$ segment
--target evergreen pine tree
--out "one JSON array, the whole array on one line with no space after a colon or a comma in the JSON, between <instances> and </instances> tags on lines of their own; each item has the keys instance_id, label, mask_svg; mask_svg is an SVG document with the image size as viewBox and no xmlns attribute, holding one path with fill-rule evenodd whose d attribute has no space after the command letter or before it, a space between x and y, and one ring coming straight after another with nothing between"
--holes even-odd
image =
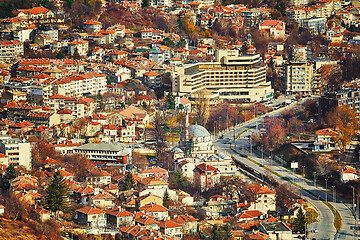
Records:
<instances>
[{"instance_id":1,"label":"evergreen pine tree","mask_svg":"<svg viewBox=\"0 0 360 240\"><path fill-rule=\"evenodd\" d=\"M248 46L246 42L244 42L241 48L241 52L244 56L246 54L248 50Z\"/></svg>"},{"instance_id":2,"label":"evergreen pine tree","mask_svg":"<svg viewBox=\"0 0 360 240\"><path fill-rule=\"evenodd\" d=\"M15 178L19 175L18 174L15 169L13 165L9 165L6 170L4 176L6 179L10 180Z\"/></svg>"},{"instance_id":3,"label":"evergreen pine tree","mask_svg":"<svg viewBox=\"0 0 360 240\"><path fill-rule=\"evenodd\" d=\"M17 173L13 165L9 165L6 170L4 174L1 178L1 187L3 191L4 191L10 188L10 180L16 178L18 174Z\"/></svg>"},{"instance_id":4,"label":"evergreen pine tree","mask_svg":"<svg viewBox=\"0 0 360 240\"><path fill-rule=\"evenodd\" d=\"M63 50L59 50L59 51L56 56L57 59L61 59L65 58L65 56L63 52L61 51Z\"/></svg>"},{"instance_id":5,"label":"evergreen pine tree","mask_svg":"<svg viewBox=\"0 0 360 240\"><path fill-rule=\"evenodd\" d=\"M223 226L224 235L224 239L227 240L232 238L231 228L230 228L229 224L227 224Z\"/></svg>"},{"instance_id":6,"label":"evergreen pine tree","mask_svg":"<svg viewBox=\"0 0 360 240\"><path fill-rule=\"evenodd\" d=\"M164 207L169 208L169 204L170 198L167 190L166 190L163 197L163 205Z\"/></svg>"},{"instance_id":7,"label":"evergreen pine tree","mask_svg":"<svg viewBox=\"0 0 360 240\"><path fill-rule=\"evenodd\" d=\"M186 185L186 183L181 171L179 170L178 170L174 173L174 177L177 184L177 188L180 188L181 189L185 187Z\"/></svg>"},{"instance_id":8,"label":"evergreen pine tree","mask_svg":"<svg viewBox=\"0 0 360 240\"><path fill-rule=\"evenodd\" d=\"M296 218L294 223L295 227L295 232L297 232L304 233L305 231L305 227L306 221L304 213L302 209L303 208L300 208L297 214L297 218Z\"/></svg>"},{"instance_id":9,"label":"evergreen pine tree","mask_svg":"<svg viewBox=\"0 0 360 240\"><path fill-rule=\"evenodd\" d=\"M134 188L135 184L133 177L130 171L129 170L126 174L125 178L122 185L122 189L123 191L128 190L130 190Z\"/></svg>"},{"instance_id":10,"label":"evergreen pine tree","mask_svg":"<svg viewBox=\"0 0 360 240\"><path fill-rule=\"evenodd\" d=\"M68 205L68 187L65 182L65 180L59 171L56 171L47 189L46 190L46 194L45 198L47 207L53 212L54 212L56 217L59 212L60 211L64 211L67 209Z\"/></svg>"},{"instance_id":11,"label":"evergreen pine tree","mask_svg":"<svg viewBox=\"0 0 360 240\"><path fill-rule=\"evenodd\" d=\"M175 109L175 98L171 90L167 96L166 95L167 108L170 109Z\"/></svg>"},{"instance_id":12,"label":"evergreen pine tree","mask_svg":"<svg viewBox=\"0 0 360 240\"><path fill-rule=\"evenodd\" d=\"M141 6L142 8L146 8L149 7L149 0L142 0Z\"/></svg>"}]
</instances>

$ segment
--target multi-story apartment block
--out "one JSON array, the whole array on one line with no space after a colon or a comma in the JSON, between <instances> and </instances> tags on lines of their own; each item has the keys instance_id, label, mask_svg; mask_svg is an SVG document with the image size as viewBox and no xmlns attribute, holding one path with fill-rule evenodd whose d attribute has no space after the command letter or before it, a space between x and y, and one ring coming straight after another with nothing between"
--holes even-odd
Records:
<instances>
[{"instance_id":1,"label":"multi-story apartment block","mask_svg":"<svg viewBox=\"0 0 360 240\"><path fill-rule=\"evenodd\" d=\"M217 49L215 62L202 62L194 64L189 64L175 68L175 73L173 79L173 87L172 91L181 95L187 94L194 95L197 91L206 90L219 97L222 99L235 100L243 100L244 102L255 101L260 101L272 97L273 91L269 82L266 82L266 64L263 63L259 54L247 55L240 56L238 51L218 50Z\"/></svg>"},{"instance_id":2,"label":"multi-story apartment block","mask_svg":"<svg viewBox=\"0 0 360 240\"><path fill-rule=\"evenodd\" d=\"M341 89L343 90L335 91L329 91L324 93L319 99L319 110L321 116L326 116L327 113L333 111L339 106L348 106L355 111L356 111L357 117L358 119L360 115L360 91L357 89Z\"/></svg>"},{"instance_id":3,"label":"multi-story apartment block","mask_svg":"<svg viewBox=\"0 0 360 240\"><path fill-rule=\"evenodd\" d=\"M290 94L300 93L303 94L310 94L312 89L313 67L312 65L308 64L305 62L291 62L285 66L285 74L286 92Z\"/></svg>"},{"instance_id":4,"label":"multi-story apartment block","mask_svg":"<svg viewBox=\"0 0 360 240\"><path fill-rule=\"evenodd\" d=\"M218 169L206 164L207 163L203 163L195 167L194 172L194 183L197 188L201 191L205 191L215 186L220 181L220 177L218 173L219 171Z\"/></svg>"},{"instance_id":5,"label":"multi-story apartment block","mask_svg":"<svg viewBox=\"0 0 360 240\"><path fill-rule=\"evenodd\" d=\"M90 20L85 22L84 23L83 28L90 32L91 33L95 33L100 31L102 27L102 26L101 22Z\"/></svg>"},{"instance_id":6,"label":"multi-story apartment block","mask_svg":"<svg viewBox=\"0 0 360 240\"><path fill-rule=\"evenodd\" d=\"M291 6L298 6L307 5L309 2L309 0L291 0L290 3Z\"/></svg>"},{"instance_id":7,"label":"multi-story apartment block","mask_svg":"<svg viewBox=\"0 0 360 240\"><path fill-rule=\"evenodd\" d=\"M302 27L309 29L309 30L312 34L316 34L325 33L326 31L326 27L325 22L326 24L326 18L322 17L312 17L314 18L303 19L300 23Z\"/></svg>"},{"instance_id":8,"label":"multi-story apartment block","mask_svg":"<svg viewBox=\"0 0 360 240\"><path fill-rule=\"evenodd\" d=\"M131 154L132 152L131 148L128 148L123 145L119 144L98 144L88 143L90 144L85 144L78 147L74 149L74 153L82 153L86 155L95 165L102 166L117 166L123 170L127 170L131 168L132 162Z\"/></svg>"},{"instance_id":9,"label":"multi-story apartment block","mask_svg":"<svg viewBox=\"0 0 360 240\"><path fill-rule=\"evenodd\" d=\"M305 62L307 57L306 50L306 46L300 45L291 45L289 48L289 55L288 57L289 61L294 62Z\"/></svg>"},{"instance_id":10,"label":"multi-story apartment block","mask_svg":"<svg viewBox=\"0 0 360 240\"><path fill-rule=\"evenodd\" d=\"M252 27L256 27L259 23L261 20L261 13L263 12L257 9L251 9L249 10L241 11L241 13L240 14L243 19L246 20L247 24L247 27L251 28Z\"/></svg>"},{"instance_id":11,"label":"multi-story apartment block","mask_svg":"<svg viewBox=\"0 0 360 240\"><path fill-rule=\"evenodd\" d=\"M0 60L7 61L8 61L17 57L21 57L19 56L22 55L24 51L23 49L23 45L20 41L16 40L11 40L13 41L1 41L0 44Z\"/></svg>"},{"instance_id":12,"label":"multi-story apartment block","mask_svg":"<svg viewBox=\"0 0 360 240\"><path fill-rule=\"evenodd\" d=\"M154 41L163 39L164 31L156 29L148 28L141 30L141 38L144 39L150 39Z\"/></svg>"},{"instance_id":13,"label":"multi-story apartment block","mask_svg":"<svg viewBox=\"0 0 360 240\"><path fill-rule=\"evenodd\" d=\"M107 91L106 84L107 82L105 74L89 73L74 76L73 75L67 76L61 79L51 80L48 81L52 81L51 84L55 85L65 90L65 95L69 97L80 97L89 94L103 94Z\"/></svg>"},{"instance_id":14,"label":"multi-story apartment block","mask_svg":"<svg viewBox=\"0 0 360 240\"><path fill-rule=\"evenodd\" d=\"M55 26L46 25L38 27L34 32L36 33L33 35L39 35L43 34L49 36L52 41L57 41L58 39L58 28Z\"/></svg>"},{"instance_id":15,"label":"multi-story apartment block","mask_svg":"<svg viewBox=\"0 0 360 240\"><path fill-rule=\"evenodd\" d=\"M11 165L18 166L22 166L26 168L27 169L31 169L31 147L30 143L25 140L19 139L13 139L9 138L7 139L3 139L0 143L0 152L8 156L8 163Z\"/></svg>"},{"instance_id":16,"label":"multi-story apartment block","mask_svg":"<svg viewBox=\"0 0 360 240\"><path fill-rule=\"evenodd\" d=\"M57 111L63 109L67 109L71 110L72 114L75 118L80 118L91 115L94 113L95 109L95 104L93 99L87 98L79 98L71 97L73 98L68 98L63 95L59 94L57 94L48 98L48 99L45 103L45 105L51 107L53 111Z\"/></svg>"}]
</instances>

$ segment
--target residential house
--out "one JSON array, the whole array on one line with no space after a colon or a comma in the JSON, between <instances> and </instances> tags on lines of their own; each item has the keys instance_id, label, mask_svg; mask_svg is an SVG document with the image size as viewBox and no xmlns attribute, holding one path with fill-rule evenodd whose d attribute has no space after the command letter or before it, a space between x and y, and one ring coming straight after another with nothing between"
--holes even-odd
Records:
<instances>
[{"instance_id":1,"label":"residential house","mask_svg":"<svg viewBox=\"0 0 360 240\"><path fill-rule=\"evenodd\" d=\"M141 207L139 207L139 210L150 216L151 216L158 220L162 220L167 219L169 209L165 207L155 203L149 203Z\"/></svg>"},{"instance_id":2,"label":"residential house","mask_svg":"<svg viewBox=\"0 0 360 240\"><path fill-rule=\"evenodd\" d=\"M183 176L183 177L187 178L190 182L193 182L194 180L194 171L193 171L196 165L194 163L187 160L184 160L180 159L175 162L175 171L180 170Z\"/></svg>"},{"instance_id":3,"label":"residential house","mask_svg":"<svg viewBox=\"0 0 360 240\"><path fill-rule=\"evenodd\" d=\"M178 215L180 216L175 216L173 220L172 221L181 225L182 225L183 233L184 234L193 234L197 232L198 232L198 219L188 215Z\"/></svg>"},{"instance_id":4,"label":"residential house","mask_svg":"<svg viewBox=\"0 0 360 240\"><path fill-rule=\"evenodd\" d=\"M176 49L174 52L174 56L175 58L179 58L183 61L187 59L189 55L189 50L187 49Z\"/></svg>"},{"instance_id":5,"label":"residential house","mask_svg":"<svg viewBox=\"0 0 360 240\"><path fill-rule=\"evenodd\" d=\"M206 206L203 207L206 211L207 216L215 217L219 217L223 215L227 216L227 211L231 210L233 206L236 203L233 201L227 199L229 198L219 195L215 195L211 197L210 197L209 201L206 202Z\"/></svg>"},{"instance_id":6,"label":"residential house","mask_svg":"<svg viewBox=\"0 0 360 240\"><path fill-rule=\"evenodd\" d=\"M269 189L267 186L263 185L254 185L249 187L249 189L255 196L255 209L259 210L266 213L266 212L271 211L276 211L276 191L274 190Z\"/></svg>"},{"instance_id":7,"label":"residential house","mask_svg":"<svg viewBox=\"0 0 360 240\"><path fill-rule=\"evenodd\" d=\"M335 144L334 137L336 137L340 134L337 132L330 128L325 128L327 129L321 129L317 131L316 132L314 136L314 143L313 152L327 152L335 150L339 150L338 149Z\"/></svg>"},{"instance_id":8,"label":"residential house","mask_svg":"<svg viewBox=\"0 0 360 240\"><path fill-rule=\"evenodd\" d=\"M81 56L87 56L88 50L89 50L88 46L88 42L86 41L73 41L68 43L68 53L72 55L77 51L77 53Z\"/></svg>"},{"instance_id":9,"label":"residential house","mask_svg":"<svg viewBox=\"0 0 360 240\"><path fill-rule=\"evenodd\" d=\"M156 166L152 166L152 167L146 169L139 172L140 174L145 176L146 177L154 177L155 179L159 179L165 182L167 182L169 177L168 171L162 168Z\"/></svg>"},{"instance_id":10,"label":"residential house","mask_svg":"<svg viewBox=\"0 0 360 240\"><path fill-rule=\"evenodd\" d=\"M109 209L115 206L114 201L117 198L110 193L106 191L103 191L99 193L89 197L89 203L94 205L96 207L102 209Z\"/></svg>"},{"instance_id":11,"label":"residential house","mask_svg":"<svg viewBox=\"0 0 360 240\"><path fill-rule=\"evenodd\" d=\"M147 86L151 88L155 88L160 87L161 81L160 74L157 73L153 71L149 71L144 73L143 74L144 82Z\"/></svg>"},{"instance_id":12,"label":"residential house","mask_svg":"<svg viewBox=\"0 0 360 240\"><path fill-rule=\"evenodd\" d=\"M259 29L266 37L274 39L284 39L285 35L285 23L281 21L277 20L263 20L263 21L259 23Z\"/></svg>"},{"instance_id":13,"label":"residential house","mask_svg":"<svg viewBox=\"0 0 360 240\"><path fill-rule=\"evenodd\" d=\"M160 232L171 237L178 239L182 239L183 235L183 230L182 225L170 220L159 221L158 225L160 228Z\"/></svg>"},{"instance_id":14,"label":"residential house","mask_svg":"<svg viewBox=\"0 0 360 240\"><path fill-rule=\"evenodd\" d=\"M53 41L50 36L43 34L39 34L34 37L34 43L40 46L40 47L49 46L52 41Z\"/></svg>"},{"instance_id":15,"label":"residential house","mask_svg":"<svg viewBox=\"0 0 360 240\"><path fill-rule=\"evenodd\" d=\"M125 210L123 210L117 207L113 207L115 208L106 211L107 222L108 224L117 228L128 226L133 226L135 222L134 216L136 216L134 214L129 212Z\"/></svg>"},{"instance_id":16,"label":"residential house","mask_svg":"<svg viewBox=\"0 0 360 240\"><path fill-rule=\"evenodd\" d=\"M246 221L260 219L264 218L264 213L258 210L246 210L237 215L236 216L239 221Z\"/></svg>"},{"instance_id":17,"label":"residential house","mask_svg":"<svg viewBox=\"0 0 360 240\"><path fill-rule=\"evenodd\" d=\"M0 153L0 164L3 165L8 166L9 164L8 156Z\"/></svg>"},{"instance_id":18,"label":"residential house","mask_svg":"<svg viewBox=\"0 0 360 240\"><path fill-rule=\"evenodd\" d=\"M102 27L102 26L101 22L90 20L85 22L84 22L83 26L85 30L89 31L91 33L95 33L100 31Z\"/></svg>"},{"instance_id":19,"label":"residential house","mask_svg":"<svg viewBox=\"0 0 360 240\"><path fill-rule=\"evenodd\" d=\"M21 9L13 10L13 14L17 16L18 18L22 18L27 20L29 24L38 23L43 24L47 24L52 22L52 20L55 20L55 13L50 10L44 7L32 7L34 8L26 9Z\"/></svg>"},{"instance_id":20,"label":"residential house","mask_svg":"<svg viewBox=\"0 0 360 240\"><path fill-rule=\"evenodd\" d=\"M143 195L135 198L127 202L126 205L133 208L141 207L147 204L151 203L155 203L159 205L163 205L163 201L162 197L154 195L150 193L149 194Z\"/></svg>"},{"instance_id":21,"label":"residential house","mask_svg":"<svg viewBox=\"0 0 360 240\"><path fill-rule=\"evenodd\" d=\"M41 221L46 221L50 219L51 218L51 214L50 211L49 211L44 208L40 207L36 205L35 205L30 208L32 213Z\"/></svg>"},{"instance_id":22,"label":"residential house","mask_svg":"<svg viewBox=\"0 0 360 240\"><path fill-rule=\"evenodd\" d=\"M286 240L293 239L292 235L292 231L287 225L282 222L260 222L259 228L262 233L266 234L271 238L269 239Z\"/></svg>"},{"instance_id":23,"label":"residential house","mask_svg":"<svg viewBox=\"0 0 360 240\"><path fill-rule=\"evenodd\" d=\"M88 186L102 186L107 185L111 183L111 174L107 172L104 170L97 168L92 168L89 173L88 176L85 177L85 182L86 182Z\"/></svg>"},{"instance_id":24,"label":"residential house","mask_svg":"<svg viewBox=\"0 0 360 240\"><path fill-rule=\"evenodd\" d=\"M106 225L106 219L105 212L97 208L90 206L86 206L86 207L79 209L76 210L75 222L79 224L89 226L87 227L98 228L105 227Z\"/></svg>"},{"instance_id":25,"label":"residential house","mask_svg":"<svg viewBox=\"0 0 360 240\"><path fill-rule=\"evenodd\" d=\"M7 18L2 20L1 19L0 26L1 24L1 29L4 30L14 30L20 27L20 23L21 23L18 18Z\"/></svg>"},{"instance_id":26,"label":"residential house","mask_svg":"<svg viewBox=\"0 0 360 240\"><path fill-rule=\"evenodd\" d=\"M360 175L355 168L348 166L346 166L340 170L340 181L344 183L350 181L359 179Z\"/></svg>"},{"instance_id":27,"label":"residential house","mask_svg":"<svg viewBox=\"0 0 360 240\"><path fill-rule=\"evenodd\" d=\"M155 218L142 212L137 212L135 215L135 223L138 225L143 226L147 229L157 230L158 228L158 221L155 220Z\"/></svg>"}]
</instances>

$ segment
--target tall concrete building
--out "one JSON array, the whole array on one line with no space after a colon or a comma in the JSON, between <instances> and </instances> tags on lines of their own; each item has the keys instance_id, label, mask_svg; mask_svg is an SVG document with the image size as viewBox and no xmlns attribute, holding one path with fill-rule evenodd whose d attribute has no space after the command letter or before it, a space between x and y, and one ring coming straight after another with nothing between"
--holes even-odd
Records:
<instances>
[{"instance_id":1,"label":"tall concrete building","mask_svg":"<svg viewBox=\"0 0 360 240\"><path fill-rule=\"evenodd\" d=\"M29 142L25 140L19 139L5 138L7 139L2 139L0 143L0 152L8 156L8 163L9 165L18 166L22 166L29 170L30 168L31 170L31 146Z\"/></svg>"},{"instance_id":2,"label":"tall concrete building","mask_svg":"<svg viewBox=\"0 0 360 240\"><path fill-rule=\"evenodd\" d=\"M285 76L286 92L289 94L298 94L296 93L305 94L310 94L312 89L313 70L313 66L307 63L306 47L301 45L291 45L289 49L289 57L288 55L289 62L285 66Z\"/></svg>"},{"instance_id":3,"label":"tall concrete building","mask_svg":"<svg viewBox=\"0 0 360 240\"><path fill-rule=\"evenodd\" d=\"M313 67L313 66L305 62L291 62L285 66L285 70L286 92L289 94L294 94L298 93L303 94L310 94L312 90Z\"/></svg>"},{"instance_id":4,"label":"tall concrete building","mask_svg":"<svg viewBox=\"0 0 360 240\"><path fill-rule=\"evenodd\" d=\"M172 82L172 91L181 95L189 94L193 96L199 91L204 90L209 93L214 97L219 97L220 99L235 100L241 100L245 102L264 100L273 96L273 90L270 82L266 82L266 65L262 60L259 54L247 55L240 55L239 50L216 50L215 62L201 62L193 64L186 64L183 66L175 67L175 71Z\"/></svg>"}]
</instances>

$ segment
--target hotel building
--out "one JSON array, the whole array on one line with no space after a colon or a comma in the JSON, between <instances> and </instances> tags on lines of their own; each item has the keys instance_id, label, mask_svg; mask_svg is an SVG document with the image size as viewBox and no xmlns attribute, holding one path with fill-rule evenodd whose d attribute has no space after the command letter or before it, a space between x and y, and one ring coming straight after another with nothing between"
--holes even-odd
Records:
<instances>
[{"instance_id":1,"label":"hotel building","mask_svg":"<svg viewBox=\"0 0 360 240\"><path fill-rule=\"evenodd\" d=\"M264 64L259 54L245 55L240 55L238 50L217 50L215 60L215 62L201 62L193 64L187 64L175 67L175 72L173 78L173 87L172 91L181 95L189 94L194 96L197 91L204 90L221 99L234 100L241 100L245 102L256 101L261 101L273 96L273 90L270 82L266 82L266 64Z\"/></svg>"}]
</instances>

